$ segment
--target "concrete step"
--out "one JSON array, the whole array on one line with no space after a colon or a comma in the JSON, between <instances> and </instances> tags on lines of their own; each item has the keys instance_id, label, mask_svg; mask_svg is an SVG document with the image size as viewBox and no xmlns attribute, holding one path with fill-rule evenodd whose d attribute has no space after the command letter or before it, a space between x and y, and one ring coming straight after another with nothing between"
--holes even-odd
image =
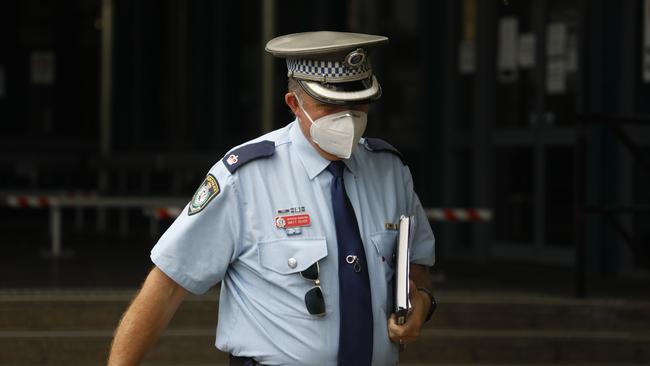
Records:
<instances>
[{"instance_id":1,"label":"concrete step","mask_svg":"<svg viewBox=\"0 0 650 366\"><path fill-rule=\"evenodd\" d=\"M582 300L524 295L443 293L438 294L439 306L435 316L428 326L433 329L484 330L576 330L643 332L650 329L650 303L619 300ZM65 291L21 292L0 294L0 330L107 330L114 329L134 294L133 290L120 291ZM189 328L203 328L217 324L218 295L215 290L204 296L189 296L179 309L170 325L170 329Z\"/></svg>"},{"instance_id":2,"label":"concrete step","mask_svg":"<svg viewBox=\"0 0 650 366\"><path fill-rule=\"evenodd\" d=\"M0 365L65 365L76 366L105 365L107 360L113 333L107 330L99 331L87 330L83 331L0 331ZM227 355L217 350L214 346L214 329L193 329L191 330L168 330L148 355L145 362L153 364L174 364L181 363L190 365L219 363L226 364L228 360Z\"/></svg>"},{"instance_id":3,"label":"concrete step","mask_svg":"<svg viewBox=\"0 0 650 366\"><path fill-rule=\"evenodd\" d=\"M642 333L577 331L535 331L525 330L517 331L434 329L425 329L418 342L408 345L401 358L404 362L421 362L427 360L436 360L434 362L471 364L475 363L510 364L609 364L613 365L630 364L650 364L650 331Z\"/></svg>"},{"instance_id":4,"label":"concrete step","mask_svg":"<svg viewBox=\"0 0 650 366\"><path fill-rule=\"evenodd\" d=\"M574 330L643 332L650 329L650 302L608 299L578 299L522 294L510 294L488 293L479 294L454 292L454 293L440 293L438 297L439 306L429 326L433 328L465 329L552 330Z\"/></svg>"},{"instance_id":5,"label":"concrete step","mask_svg":"<svg viewBox=\"0 0 650 366\"><path fill-rule=\"evenodd\" d=\"M636 364L650 364L650 333L600 332L512 331L470 331L443 329L426 329L418 342L409 345L400 357L404 363L425 364L489 364L500 365L523 364L562 364L567 365L590 364L609 364L613 365ZM111 331L2 331L0 335L0 365L100 365L105 363L112 335ZM214 329L167 330L146 360L146 364L195 365L227 363L227 356L214 348Z\"/></svg>"},{"instance_id":6,"label":"concrete step","mask_svg":"<svg viewBox=\"0 0 650 366\"><path fill-rule=\"evenodd\" d=\"M438 296L439 309L417 343L409 345L401 357L405 364L528 364L650 364L650 303L637 301L579 300L524 294L440 292ZM0 291L0 365L100 365L105 363L113 333L121 315L135 294L134 290L68 290L64 291ZM214 348L215 326L217 321L218 295L214 290L204 297L190 296L181 306L165 334L146 360L149 365L188 365L227 364L227 357Z\"/></svg>"},{"instance_id":7,"label":"concrete step","mask_svg":"<svg viewBox=\"0 0 650 366\"><path fill-rule=\"evenodd\" d=\"M111 330L115 328L124 312L135 294L134 290L122 291L42 291L16 293L0 295L0 330ZM218 296L216 291L204 296L189 296L183 303L170 323L170 328L199 328L212 325L216 326L218 307Z\"/></svg>"}]
</instances>

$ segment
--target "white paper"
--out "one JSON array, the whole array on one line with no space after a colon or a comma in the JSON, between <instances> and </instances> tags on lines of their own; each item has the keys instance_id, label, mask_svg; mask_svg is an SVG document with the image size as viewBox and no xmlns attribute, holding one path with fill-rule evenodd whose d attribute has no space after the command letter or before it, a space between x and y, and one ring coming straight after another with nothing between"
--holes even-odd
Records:
<instances>
[{"instance_id":1,"label":"white paper","mask_svg":"<svg viewBox=\"0 0 650 366\"><path fill-rule=\"evenodd\" d=\"M566 92L566 81L567 69L565 60L556 58L557 59L548 59L547 62L546 89L549 95L555 95L562 94Z\"/></svg>"},{"instance_id":2,"label":"white paper","mask_svg":"<svg viewBox=\"0 0 650 366\"><path fill-rule=\"evenodd\" d=\"M6 96L6 78L5 69L3 65L0 65L0 100L5 98Z\"/></svg>"},{"instance_id":3,"label":"white paper","mask_svg":"<svg viewBox=\"0 0 650 366\"><path fill-rule=\"evenodd\" d=\"M517 78L517 72L518 54L517 50L518 44L518 20L514 17L505 17L500 19L499 24L499 44L497 64L499 73L499 81L504 82L514 82Z\"/></svg>"},{"instance_id":4,"label":"white paper","mask_svg":"<svg viewBox=\"0 0 650 366\"><path fill-rule=\"evenodd\" d=\"M41 85L50 85L54 84L55 78L55 55L53 51L32 51L30 58L30 63L31 69L30 78L32 84Z\"/></svg>"},{"instance_id":5,"label":"white paper","mask_svg":"<svg viewBox=\"0 0 650 366\"><path fill-rule=\"evenodd\" d=\"M410 246L413 236L414 228L415 223L413 217L401 215L399 225L399 233L397 245L396 256L395 289L395 304L396 322L402 325L406 320L410 308L409 293L409 288Z\"/></svg>"},{"instance_id":6,"label":"white paper","mask_svg":"<svg viewBox=\"0 0 650 366\"><path fill-rule=\"evenodd\" d=\"M650 0L645 0L643 10L643 25L644 30L643 35L643 81L650 84Z\"/></svg>"},{"instance_id":7,"label":"white paper","mask_svg":"<svg viewBox=\"0 0 650 366\"><path fill-rule=\"evenodd\" d=\"M568 29L566 23L555 22L548 25L546 29L546 64L546 90L549 95L556 95L566 93L566 83L568 68L567 62L568 57L567 53L568 35Z\"/></svg>"},{"instance_id":8,"label":"white paper","mask_svg":"<svg viewBox=\"0 0 650 366\"><path fill-rule=\"evenodd\" d=\"M555 22L557 23L550 23L547 27L547 41L546 48L548 56L564 56L566 52L567 48L567 40L568 32L567 25L564 23Z\"/></svg>"},{"instance_id":9,"label":"white paper","mask_svg":"<svg viewBox=\"0 0 650 366\"><path fill-rule=\"evenodd\" d=\"M459 45L459 70L460 74L465 75L473 74L476 68L475 47L475 43L472 41L461 41Z\"/></svg>"},{"instance_id":10,"label":"white paper","mask_svg":"<svg viewBox=\"0 0 650 366\"><path fill-rule=\"evenodd\" d=\"M535 64L535 47L536 41L534 33L524 33L519 36L518 53L518 63L520 68L525 69L530 69L534 68Z\"/></svg>"}]
</instances>

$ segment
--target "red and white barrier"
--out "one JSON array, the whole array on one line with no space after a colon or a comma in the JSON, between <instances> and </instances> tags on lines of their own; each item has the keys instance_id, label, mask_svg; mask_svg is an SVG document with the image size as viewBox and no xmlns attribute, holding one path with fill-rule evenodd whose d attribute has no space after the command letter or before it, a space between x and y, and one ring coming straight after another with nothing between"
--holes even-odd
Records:
<instances>
[{"instance_id":1,"label":"red and white barrier","mask_svg":"<svg viewBox=\"0 0 650 366\"><path fill-rule=\"evenodd\" d=\"M425 210L428 218L431 221L445 221L468 222L486 222L492 220L492 211L488 209L478 208L430 208Z\"/></svg>"},{"instance_id":2,"label":"red and white barrier","mask_svg":"<svg viewBox=\"0 0 650 366\"><path fill-rule=\"evenodd\" d=\"M154 218L160 220L173 219L177 217L180 213L182 209L178 207L160 207L158 208L154 208L152 212Z\"/></svg>"},{"instance_id":3,"label":"red and white barrier","mask_svg":"<svg viewBox=\"0 0 650 366\"><path fill-rule=\"evenodd\" d=\"M425 210L429 221L447 221L470 222L486 222L492 220L492 210L481 208L429 208ZM161 207L153 209L152 215L157 219L174 219L179 215L182 209L178 207Z\"/></svg>"},{"instance_id":4,"label":"red and white barrier","mask_svg":"<svg viewBox=\"0 0 650 366\"><path fill-rule=\"evenodd\" d=\"M56 198L47 196L11 196L7 198L7 204L9 207L20 208L48 208L54 203L56 203Z\"/></svg>"},{"instance_id":5,"label":"red and white barrier","mask_svg":"<svg viewBox=\"0 0 650 366\"><path fill-rule=\"evenodd\" d=\"M5 202L9 207L20 208L50 209L50 221L52 256L57 257L61 255L61 222L62 216L61 209L66 207L79 209L84 208L142 208L156 220L174 219L184 210L180 205L186 203L186 198L152 197L97 197L94 193L73 192L54 195L7 195ZM429 208L425 210L429 221L472 222L486 222L492 220L492 211L484 208Z\"/></svg>"},{"instance_id":6,"label":"red and white barrier","mask_svg":"<svg viewBox=\"0 0 650 366\"><path fill-rule=\"evenodd\" d=\"M12 208L27 209L31 208L40 209L48 209L50 213L51 251L51 257L60 257L62 253L61 233L62 229L62 208L74 208L78 211L84 208L114 208L118 209L139 208L151 209L157 207L168 205L168 207L160 209L154 209L156 219L172 218L178 216L181 209L177 207L182 203L186 202L186 198L154 197L98 197L94 193L74 192L66 192L46 195L26 195L0 194L0 205L3 203ZM1 199L3 195L5 199Z\"/></svg>"},{"instance_id":7,"label":"red and white barrier","mask_svg":"<svg viewBox=\"0 0 650 366\"><path fill-rule=\"evenodd\" d=\"M59 194L41 195L10 195L6 197L6 202L9 207L18 208L49 208L53 206L57 206L64 202L67 203L85 201L95 198L96 194L93 192L72 191Z\"/></svg>"}]
</instances>

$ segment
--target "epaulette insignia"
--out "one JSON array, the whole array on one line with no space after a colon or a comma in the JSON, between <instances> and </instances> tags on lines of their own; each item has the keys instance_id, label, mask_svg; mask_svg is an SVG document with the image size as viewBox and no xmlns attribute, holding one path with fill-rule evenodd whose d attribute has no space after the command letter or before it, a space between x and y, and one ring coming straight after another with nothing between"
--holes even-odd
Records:
<instances>
[{"instance_id":1,"label":"epaulette insignia","mask_svg":"<svg viewBox=\"0 0 650 366\"><path fill-rule=\"evenodd\" d=\"M375 152L379 152L383 151L391 153L398 156L404 165L406 165L406 161L398 150L393 146L387 142L381 139L377 138L365 138L364 146L367 150Z\"/></svg>"},{"instance_id":2,"label":"epaulette insignia","mask_svg":"<svg viewBox=\"0 0 650 366\"><path fill-rule=\"evenodd\" d=\"M266 140L242 146L232 151L223 158L222 160L225 166L230 172L232 174L239 168L247 163L259 158L268 157L274 154L275 150L275 143L272 141Z\"/></svg>"}]
</instances>

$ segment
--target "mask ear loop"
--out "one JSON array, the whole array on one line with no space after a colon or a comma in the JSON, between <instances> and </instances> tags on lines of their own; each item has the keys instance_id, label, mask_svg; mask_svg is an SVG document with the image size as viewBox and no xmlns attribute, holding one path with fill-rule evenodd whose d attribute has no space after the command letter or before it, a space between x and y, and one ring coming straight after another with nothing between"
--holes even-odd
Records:
<instances>
[{"instance_id":1,"label":"mask ear loop","mask_svg":"<svg viewBox=\"0 0 650 366\"><path fill-rule=\"evenodd\" d=\"M298 102L299 106L302 111L307 117L313 126L314 122L313 120L307 111L304 108L301 100L295 92L293 94L296 99Z\"/></svg>"}]
</instances>

